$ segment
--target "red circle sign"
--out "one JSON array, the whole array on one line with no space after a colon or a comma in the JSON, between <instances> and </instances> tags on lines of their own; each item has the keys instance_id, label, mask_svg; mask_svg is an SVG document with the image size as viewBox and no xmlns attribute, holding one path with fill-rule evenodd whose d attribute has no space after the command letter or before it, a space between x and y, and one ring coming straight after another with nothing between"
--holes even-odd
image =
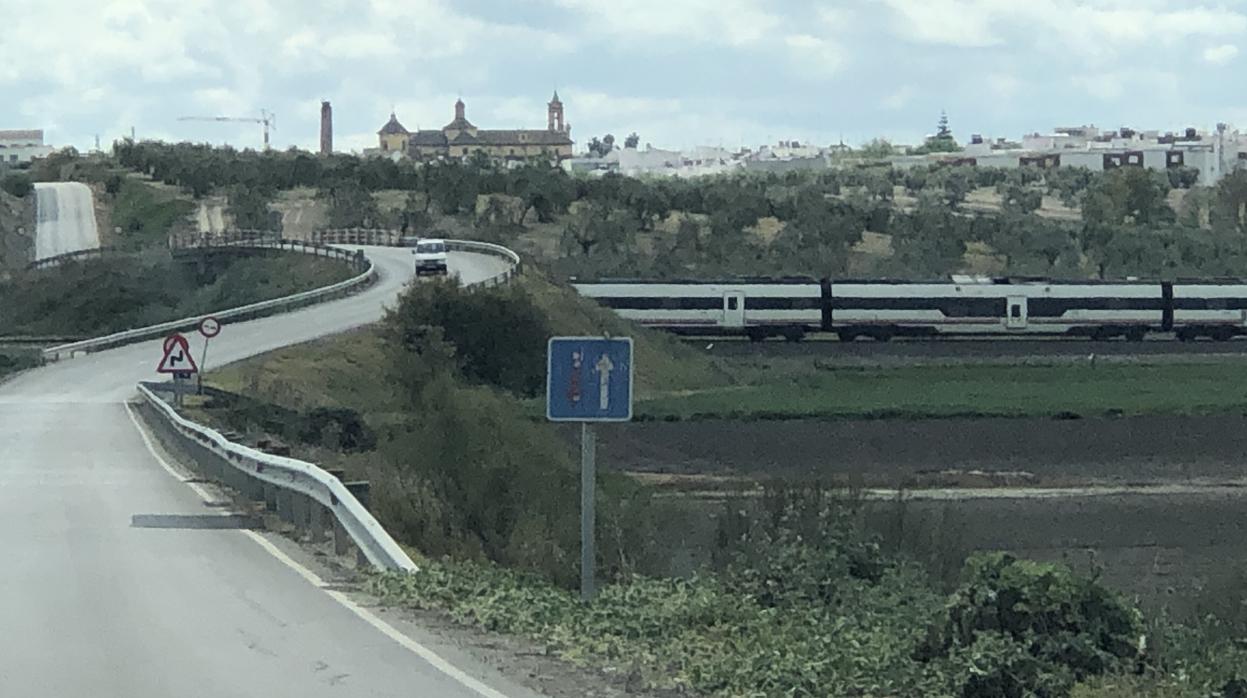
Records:
<instances>
[{"instance_id":1,"label":"red circle sign","mask_svg":"<svg viewBox=\"0 0 1247 698\"><path fill-rule=\"evenodd\" d=\"M163 349L166 354L169 353L170 349L174 343L184 339L181 334L175 333L166 337L163 343Z\"/></svg>"},{"instance_id":2,"label":"red circle sign","mask_svg":"<svg viewBox=\"0 0 1247 698\"><path fill-rule=\"evenodd\" d=\"M205 317L200 323L198 329L201 334L208 339L216 336L221 332L221 325L220 321L213 317Z\"/></svg>"}]
</instances>

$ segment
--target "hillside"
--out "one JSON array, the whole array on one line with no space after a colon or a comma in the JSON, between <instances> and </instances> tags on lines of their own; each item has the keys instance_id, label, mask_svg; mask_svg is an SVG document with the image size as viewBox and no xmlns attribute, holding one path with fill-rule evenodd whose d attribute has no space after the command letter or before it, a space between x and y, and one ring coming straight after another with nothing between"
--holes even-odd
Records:
<instances>
[{"instance_id":1,"label":"hillside","mask_svg":"<svg viewBox=\"0 0 1247 698\"><path fill-rule=\"evenodd\" d=\"M334 283L348 278L353 273L348 264L334 260L289 254L232 259L203 269L173 261L166 251L154 251L131 257L114 257L62 265L49 270L15 271L7 281L0 279L0 335L100 335L270 299Z\"/></svg>"},{"instance_id":2,"label":"hillside","mask_svg":"<svg viewBox=\"0 0 1247 698\"><path fill-rule=\"evenodd\" d=\"M35 205L33 193L20 199L0 190L0 273L21 269L28 263L33 252L35 224Z\"/></svg>"}]
</instances>

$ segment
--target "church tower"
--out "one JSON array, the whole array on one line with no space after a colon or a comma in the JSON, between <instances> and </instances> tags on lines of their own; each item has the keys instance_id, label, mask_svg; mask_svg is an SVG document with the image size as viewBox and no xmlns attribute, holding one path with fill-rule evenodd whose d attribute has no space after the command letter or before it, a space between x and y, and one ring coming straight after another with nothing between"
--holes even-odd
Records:
<instances>
[{"instance_id":1,"label":"church tower","mask_svg":"<svg viewBox=\"0 0 1247 698\"><path fill-rule=\"evenodd\" d=\"M548 131L562 132L566 131L564 119L564 107L558 96L557 91L555 91L552 99L548 104Z\"/></svg>"}]
</instances>

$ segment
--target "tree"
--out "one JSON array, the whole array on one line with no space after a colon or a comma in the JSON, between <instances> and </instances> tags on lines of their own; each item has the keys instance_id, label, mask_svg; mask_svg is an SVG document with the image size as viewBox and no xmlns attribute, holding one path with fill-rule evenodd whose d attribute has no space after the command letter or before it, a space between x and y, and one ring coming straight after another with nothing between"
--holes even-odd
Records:
<instances>
[{"instance_id":1,"label":"tree","mask_svg":"<svg viewBox=\"0 0 1247 698\"><path fill-rule=\"evenodd\" d=\"M381 216L376 203L371 194L360 186L357 182L341 182L320 191L318 196L328 202L328 222L330 227L337 228L362 227L373 227L379 224Z\"/></svg>"},{"instance_id":2,"label":"tree","mask_svg":"<svg viewBox=\"0 0 1247 698\"><path fill-rule=\"evenodd\" d=\"M1108 171L1098 177L1084 195L1082 211L1084 222L1090 226L1126 224L1149 225L1174 222L1175 215L1167 200L1169 181L1165 174L1138 167L1126 167Z\"/></svg>"},{"instance_id":3,"label":"tree","mask_svg":"<svg viewBox=\"0 0 1247 698\"><path fill-rule=\"evenodd\" d=\"M966 166L948 167L940 173L940 180L943 190L944 200L949 208L954 210L965 201L970 191L974 189L976 181L974 168Z\"/></svg>"},{"instance_id":4,"label":"tree","mask_svg":"<svg viewBox=\"0 0 1247 698\"><path fill-rule=\"evenodd\" d=\"M599 203L585 203L578 206L565 223L562 241L563 250L569 254L577 253L584 257L596 253L621 251L632 239L635 231L623 222L630 217Z\"/></svg>"},{"instance_id":5,"label":"tree","mask_svg":"<svg viewBox=\"0 0 1247 698\"><path fill-rule=\"evenodd\" d=\"M636 149L639 144L639 135L635 132L633 132L627 136L625 140L624 147L630 149Z\"/></svg>"},{"instance_id":6,"label":"tree","mask_svg":"<svg viewBox=\"0 0 1247 698\"><path fill-rule=\"evenodd\" d=\"M34 188L33 182L30 176L24 173L13 173L5 176L0 183L0 188L11 195L19 198L23 198L30 194Z\"/></svg>"},{"instance_id":7,"label":"tree","mask_svg":"<svg viewBox=\"0 0 1247 698\"><path fill-rule=\"evenodd\" d=\"M1211 220L1214 228L1225 231L1232 231L1241 235L1247 234L1247 171L1239 170L1220 180L1215 191L1215 203L1211 213Z\"/></svg>"},{"instance_id":8,"label":"tree","mask_svg":"<svg viewBox=\"0 0 1247 698\"><path fill-rule=\"evenodd\" d=\"M614 135L607 133L600 141L597 137L593 137L588 144L588 149L591 156L598 157L604 157L614 149L615 139Z\"/></svg>"},{"instance_id":9,"label":"tree","mask_svg":"<svg viewBox=\"0 0 1247 698\"><path fill-rule=\"evenodd\" d=\"M244 230L273 230L273 219L270 214L269 206L274 192L265 188L236 185L229 189L227 196L228 212L233 219L236 228Z\"/></svg>"},{"instance_id":10,"label":"tree","mask_svg":"<svg viewBox=\"0 0 1247 698\"><path fill-rule=\"evenodd\" d=\"M895 147L888 140L880 138L875 138L861 146L858 150L858 154L865 159L885 159L897 155Z\"/></svg>"},{"instance_id":11,"label":"tree","mask_svg":"<svg viewBox=\"0 0 1247 698\"><path fill-rule=\"evenodd\" d=\"M948 152L957 152L961 149L950 130L946 113L941 111L936 133L925 140L924 144L913 151L916 154L922 154Z\"/></svg>"}]
</instances>

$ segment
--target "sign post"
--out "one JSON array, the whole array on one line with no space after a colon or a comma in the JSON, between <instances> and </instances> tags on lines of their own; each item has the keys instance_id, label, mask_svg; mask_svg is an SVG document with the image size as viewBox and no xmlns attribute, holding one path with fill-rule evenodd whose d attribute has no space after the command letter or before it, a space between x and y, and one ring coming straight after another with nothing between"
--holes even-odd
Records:
<instances>
[{"instance_id":1,"label":"sign post","mask_svg":"<svg viewBox=\"0 0 1247 698\"><path fill-rule=\"evenodd\" d=\"M197 374L197 393L202 395L203 391L203 386L202 382L203 372L206 368L206 356L210 340L219 334L221 330L221 323L217 318L209 316L202 319L197 329L205 339L201 355L200 367L201 369Z\"/></svg>"},{"instance_id":2,"label":"sign post","mask_svg":"<svg viewBox=\"0 0 1247 698\"><path fill-rule=\"evenodd\" d=\"M589 602L595 595L595 544L596 438L593 423L629 421L632 416L633 363L632 358L633 343L631 338L587 337L553 337L548 344L547 399L547 418L551 421L581 422L581 599Z\"/></svg>"},{"instance_id":3,"label":"sign post","mask_svg":"<svg viewBox=\"0 0 1247 698\"><path fill-rule=\"evenodd\" d=\"M174 383L175 395L175 403L180 407L183 403L183 391L181 383L184 379L189 379L190 374L198 372L187 340L182 334L173 334L165 339L163 345L163 356L157 368L157 373L172 374Z\"/></svg>"}]
</instances>

